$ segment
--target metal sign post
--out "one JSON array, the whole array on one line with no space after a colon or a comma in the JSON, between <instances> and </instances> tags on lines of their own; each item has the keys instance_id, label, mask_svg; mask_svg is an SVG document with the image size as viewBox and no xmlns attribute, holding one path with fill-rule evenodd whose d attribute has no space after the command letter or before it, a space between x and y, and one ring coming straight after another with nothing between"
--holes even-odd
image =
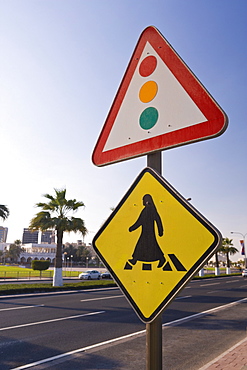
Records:
<instances>
[{"instance_id":1,"label":"metal sign post","mask_svg":"<svg viewBox=\"0 0 247 370\"><path fill-rule=\"evenodd\" d=\"M162 313L157 318L150 323L146 323L146 370L162 370ZM162 155L160 150L159 152L151 153L147 155L147 166L157 171L161 176L162 172Z\"/></svg>"},{"instance_id":2,"label":"metal sign post","mask_svg":"<svg viewBox=\"0 0 247 370\"><path fill-rule=\"evenodd\" d=\"M150 323L146 323L146 370L162 370L162 314L160 314L157 318Z\"/></svg>"},{"instance_id":3,"label":"metal sign post","mask_svg":"<svg viewBox=\"0 0 247 370\"><path fill-rule=\"evenodd\" d=\"M141 34L93 152L92 160L95 165L102 166L146 155L148 168L142 171L110 216L93 239L93 247L142 320L146 323L146 370L162 370L162 312L184 286L203 265L217 250L221 242L220 232L215 228L174 189L161 175L161 151L183 145L219 136L226 130L228 122L227 116L167 41L155 27L147 27ZM172 233L160 240L161 245L156 241L155 221L157 225L159 238L163 236L163 222ZM175 248L174 238L183 235L184 242ZM142 232L137 240L135 230L142 226ZM165 204L168 204L169 212L167 217ZM123 248L123 243L125 247L124 253L119 253ZM187 229L182 227L186 223ZM163 256L166 249L166 258ZM151 266L156 261L157 265Z\"/></svg>"},{"instance_id":4,"label":"metal sign post","mask_svg":"<svg viewBox=\"0 0 247 370\"><path fill-rule=\"evenodd\" d=\"M147 155L147 166L155 170L161 175L162 175L162 160L161 151L158 152L152 153L151 153Z\"/></svg>"}]
</instances>

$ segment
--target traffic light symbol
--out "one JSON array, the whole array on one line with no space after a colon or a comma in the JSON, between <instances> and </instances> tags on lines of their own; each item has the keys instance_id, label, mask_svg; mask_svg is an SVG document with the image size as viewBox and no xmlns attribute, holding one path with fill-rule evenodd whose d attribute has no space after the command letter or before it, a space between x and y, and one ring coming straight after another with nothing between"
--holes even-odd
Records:
<instances>
[{"instance_id":1,"label":"traffic light symbol","mask_svg":"<svg viewBox=\"0 0 247 370\"><path fill-rule=\"evenodd\" d=\"M144 109L140 115L139 120L140 127L145 130L149 130L156 125L159 116L158 111L155 107L149 106ZM156 82L152 80L147 80L141 87L139 91L139 98L141 102L145 104L150 103L154 99L158 92L158 86ZM139 74L143 77L150 77L155 70L157 66L157 59L154 55L149 55L143 59L139 67Z\"/></svg>"}]
</instances>

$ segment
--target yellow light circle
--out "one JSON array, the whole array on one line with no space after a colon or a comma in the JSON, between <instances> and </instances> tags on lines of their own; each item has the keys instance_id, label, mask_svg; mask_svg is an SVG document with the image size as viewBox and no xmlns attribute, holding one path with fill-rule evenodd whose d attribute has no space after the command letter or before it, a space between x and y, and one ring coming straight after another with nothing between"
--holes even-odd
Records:
<instances>
[{"instance_id":1,"label":"yellow light circle","mask_svg":"<svg viewBox=\"0 0 247 370\"><path fill-rule=\"evenodd\" d=\"M154 99L154 98L156 95L158 90L158 86L156 82L152 81L148 81L143 85L142 86L139 92L139 98L143 103L147 103Z\"/></svg>"}]
</instances>

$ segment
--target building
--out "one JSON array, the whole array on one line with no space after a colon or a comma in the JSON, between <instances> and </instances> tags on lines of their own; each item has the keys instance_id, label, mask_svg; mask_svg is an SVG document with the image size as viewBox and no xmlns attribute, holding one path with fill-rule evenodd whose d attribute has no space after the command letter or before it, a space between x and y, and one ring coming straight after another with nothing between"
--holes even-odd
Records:
<instances>
[{"instance_id":1,"label":"building","mask_svg":"<svg viewBox=\"0 0 247 370\"><path fill-rule=\"evenodd\" d=\"M55 243L55 231L53 230L46 230L48 231L43 231L41 234L41 244L51 244Z\"/></svg>"},{"instance_id":2,"label":"building","mask_svg":"<svg viewBox=\"0 0 247 370\"><path fill-rule=\"evenodd\" d=\"M20 255L20 262L23 264L27 263L30 264L32 260L50 260L52 264L54 263L56 252L56 244L45 244L29 243L21 246L24 250Z\"/></svg>"},{"instance_id":3,"label":"building","mask_svg":"<svg viewBox=\"0 0 247 370\"><path fill-rule=\"evenodd\" d=\"M4 243L6 242L2 243L0 241L0 251L5 251L8 247L10 244L11 243Z\"/></svg>"},{"instance_id":4,"label":"building","mask_svg":"<svg viewBox=\"0 0 247 370\"><path fill-rule=\"evenodd\" d=\"M0 243L6 243L8 231L8 228L6 227L0 226Z\"/></svg>"},{"instance_id":5,"label":"building","mask_svg":"<svg viewBox=\"0 0 247 370\"><path fill-rule=\"evenodd\" d=\"M47 243L43 244L33 243L21 244L23 250L20 254L19 258L18 263L23 264L21 265L31 264L32 260L49 260L53 265L55 261L57 245L54 243L49 244ZM88 246L84 245L90 252L90 254L86 261L86 265L88 268L89 263L93 265L97 265L97 257L91 246ZM9 249L11 243L0 243L0 251L5 252ZM66 255L64 253L63 260L65 267L67 263L71 263L71 255L65 259ZM9 261L4 252L3 254L0 257L0 262L4 263ZM68 246L72 244L76 247L78 243L64 243Z\"/></svg>"},{"instance_id":6,"label":"building","mask_svg":"<svg viewBox=\"0 0 247 370\"><path fill-rule=\"evenodd\" d=\"M22 240L22 244L24 244L33 243L38 244L38 241L39 231L31 231L30 229L26 228L24 228L23 233Z\"/></svg>"},{"instance_id":7,"label":"building","mask_svg":"<svg viewBox=\"0 0 247 370\"><path fill-rule=\"evenodd\" d=\"M18 262L25 265L26 264L31 264L32 259L33 260L50 260L51 263L54 264L55 257L56 255L56 248L57 248L56 244L45 244L27 243L29 244L24 244L20 246L24 249L23 250L20 254L19 260ZM7 252L9 248L11 244L12 243L0 243L0 251L5 252L6 250ZM0 258L1 263L9 262L8 258L6 256L4 252L3 255Z\"/></svg>"}]
</instances>

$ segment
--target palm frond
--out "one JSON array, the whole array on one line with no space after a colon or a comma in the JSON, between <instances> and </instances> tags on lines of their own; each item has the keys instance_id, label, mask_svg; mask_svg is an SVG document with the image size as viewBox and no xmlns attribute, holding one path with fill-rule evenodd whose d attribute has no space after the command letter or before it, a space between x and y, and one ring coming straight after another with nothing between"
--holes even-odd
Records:
<instances>
[{"instance_id":1,"label":"palm frond","mask_svg":"<svg viewBox=\"0 0 247 370\"><path fill-rule=\"evenodd\" d=\"M6 205L0 205L0 218L2 218L4 220L8 218L9 214L9 210Z\"/></svg>"},{"instance_id":2,"label":"palm frond","mask_svg":"<svg viewBox=\"0 0 247 370\"><path fill-rule=\"evenodd\" d=\"M54 211L54 207L55 208L53 204L51 202L47 203L39 202L40 203L36 203L35 206L44 210L50 211Z\"/></svg>"},{"instance_id":3,"label":"palm frond","mask_svg":"<svg viewBox=\"0 0 247 370\"><path fill-rule=\"evenodd\" d=\"M84 237L87 233L88 232L84 222L81 218L70 217L72 218L68 220L67 229L66 231L71 232L71 231L76 232L78 231L81 232L81 233Z\"/></svg>"},{"instance_id":4,"label":"palm frond","mask_svg":"<svg viewBox=\"0 0 247 370\"><path fill-rule=\"evenodd\" d=\"M53 229L55 225L54 219L51 216L49 212L48 212L43 211L39 212L34 216L30 222L29 228L33 230L39 230L44 231L49 229Z\"/></svg>"},{"instance_id":5,"label":"palm frond","mask_svg":"<svg viewBox=\"0 0 247 370\"><path fill-rule=\"evenodd\" d=\"M61 205L65 205L63 204L67 201L65 197L66 197L66 190L65 188L63 189L54 189L56 194L56 198L57 202Z\"/></svg>"},{"instance_id":6,"label":"palm frond","mask_svg":"<svg viewBox=\"0 0 247 370\"><path fill-rule=\"evenodd\" d=\"M44 197L50 200L50 201L54 201L55 198L51 195L47 193L48 194L44 194L43 197Z\"/></svg>"},{"instance_id":7,"label":"palm frond","mask_svg":"<svg viewBox=\"0 0 247 370\"><path fill-rule=\"evenodd\" d=\"M67 200L65 205L64 208L66 209L66 213L68 211L73 211L73 212L77 211L80 207L85 207L84 203L79 201L75 201L77 200L75 199L71 200Z\"/></svg>"}]
</instances>

